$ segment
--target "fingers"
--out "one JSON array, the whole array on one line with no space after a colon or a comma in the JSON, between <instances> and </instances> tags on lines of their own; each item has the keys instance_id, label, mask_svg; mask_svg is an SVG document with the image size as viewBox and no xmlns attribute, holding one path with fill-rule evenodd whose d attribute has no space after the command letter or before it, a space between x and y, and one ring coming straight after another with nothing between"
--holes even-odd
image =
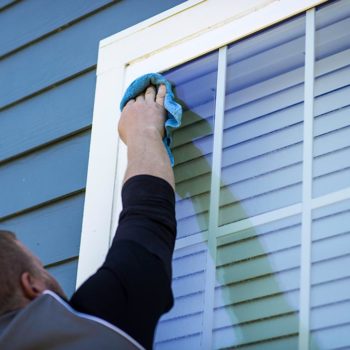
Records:
<instances>
[{"instance_id":1,"label":"fingers","mask_svg":"<svg viewBox=\"0 0 350 350\"><path fill-rule=\"evenodd\" d=\"M156 103L157 103L162 106L164 106L164 101L166 93L166 89L165 84L164 86L163 84L159 86L158 92L156 98Z\"/></svg>"},{"instance_id":2,"label":"fingers","mask_svg":"<svg viewBox=\"0 0 350 350\"><path fill-rule=\"evenodd\" d=\"M140 94L136 97L136 101L141 102L145 101L148 102L154 102L155 100L155 89L151 84L146 90L145 92Z\"/></svg>"},{"instance_id":3,"label":"fingers","mask_svg":"<svg viewBox=\"0 0 350 350\"><path fill-rule=\"evenodd\" d=\"M155 100L156 91L154 87L154 86L151 85L146 89L145 94L145 100L148 102L154 102Z\"/></svg>"},{"instance_id":4,"label":"fingers","mask_svg":"<svg viewBox=\"0 0 350 350\"><path fill-rule=\"evenodd\" d=\"M144 100L144 94L142 93L136 97L136 101L139 102L145 101Z\"/></svg>"},{"instance_id":5,"label":"fingers","mask_svg":"<svg viewBox=\"0 0 350 350\"><path fill-rule=\"evenodd\" d=\"M129 105L130 105L135 102L135 99L131 99L126 103L125 107Z\"/></svg>"},{"instance_id":6,"label":"fingers","mask_svg":"<svg viewBox=\"0 0 350 350\"><path fill-rule=\"evenodd\" d=\"M134 103L135 101L140 102L146 101L147 102L155 102L162 106L164 105L164 101L166 93L166 88L164 84L160 85L157 94L155 87L152 85L148 86L144 94L142 93L137 96L136 99L130 99L126 105L128 105Z\"/></svg>"}]
</instances>

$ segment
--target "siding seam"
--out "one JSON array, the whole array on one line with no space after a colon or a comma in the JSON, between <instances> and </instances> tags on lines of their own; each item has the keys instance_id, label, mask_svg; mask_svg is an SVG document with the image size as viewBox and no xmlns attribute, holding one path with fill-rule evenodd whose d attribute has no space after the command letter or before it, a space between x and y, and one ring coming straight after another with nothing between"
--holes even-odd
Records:
<instances>
[{"instance_id":1,"label":"siding seam","mask_svg":"<svg viewBox=\"0 0 350 350\"><path fill-rule=\"evenodd\" d=\"M0 56L0 61L7 58L12 55L16 54L16 53L25 49L28 47L33 45L41 41L46 39L51 36L59 33L86 19L87 18L92 16L112 6L121 1L122 0L111 0L111 2L83 15L72 20L46 33L30 41L11 50ZM6 6L9 7L13 5L11 4ZM18 2L12 4L17 4Z\"/></svg>"},{"instance_id":2,"label":"siding seam","mask_svg":"<svg viewBox=\"0 0 350 350\"><path fill-rule=\"evenodd\" d=\"M92 124L90 122L90 124L66 134L60 136L49 140L36 146L29 148L21 152L15 154L9 157L2 159L0 159L0 168L5 165L12 162L42 150L46 148L50 147L61 142L66 141L76 136L81 136L79 135L83 134L88 131L91 131Z\"/></svg>"},{"instance_id":3,"label":"siding seam","mask_svg":"<svg viewBox=\"0 0 350 350\"><path fill-rule=\"evenodd\" d=\"M85 187L73 191L54 198L47 201L42 202L33 206L23 209L17 211L7 215L0 217L0 223L4 222L8 220L19 216L25 214L29 213L38 209L40 209L47 206L68 198L72 197L79 194L85 193Z\"/></svg>"},{"instance_id":4,"label":"siding seam","mask_svg":"<svg viewBox=\"0 0 350 350\"><path fill-rule=\"evenodd\" d=\"M28 100L36 96L53 89L62 85L74 79L79 77L84 74L96 70L96 64L93 65L63 79L55 82L28 95L22 97L5 105L0 107L0 112L1 112L14 106L18 104Z\"/></svg>"},{"instance_id":5,"label":"siding seam","mask_svg":"<svg viewBox=\"0 0 350 350\"><path fill-rule=\"evenodd\" d=\"M1 12L8 9L9 8L13 6L18 4L21 0L15 0L1 7L0 8L0 12Z\"/></svg>"},{"instance_id":6,"label":"siding seam","mask_svg":"<svg viewBox=\"0 0 350 350\"><path fill-rule=\"evenodd\" d=\"M51 264L44 265L44 268L50 268L55 267L71 262L78 260L79 256L74 256L72 257L57 261L58 262L49 263Z\"/></svg>"}]
</instances>

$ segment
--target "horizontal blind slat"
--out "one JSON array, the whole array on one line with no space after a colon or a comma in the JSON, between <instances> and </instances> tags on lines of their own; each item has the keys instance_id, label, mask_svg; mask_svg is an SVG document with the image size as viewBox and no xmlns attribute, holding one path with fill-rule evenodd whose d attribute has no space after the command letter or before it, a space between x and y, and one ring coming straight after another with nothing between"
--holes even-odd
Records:
<instances>
[{"instance_id":1,"label":"horizontal blind slat","mask_svg":"<svg viewBox=\"0 0 350 350\"><path fill-rule=\"evenodd\" d=\"M176 344L181 343L183 338L193 338L192 341L199 346L199 335L201 332L204 304L204 297L205 275L204 266L206 265L207 249L206 244L203 243L177 250L174 252L173 271L174 271L172 285L174 297L174 306L171 311L163 316L158 325L155 338L155 348L164 349L172 348Z\"/></svg>"},{"instance_id":2,"label":"horizontal blind slat","mask_svg":"<svg viewBox=\"0 0 350 350\"><path fill-rule=\"evenodd\" d=\"M348 153L350 146L350 120L349 116L350 106L350 39L348 33L350 26L350 4L345 1L340 1L317 11L316 22L317 28L315 38L316 61L315 66L316 77L315 82L315 107L316 117L314 123L314 159L315 169L314 173L313 198L350 186L350 166ZM328 10L328 21L324 18Z\"/></svg>"}]
</instances>

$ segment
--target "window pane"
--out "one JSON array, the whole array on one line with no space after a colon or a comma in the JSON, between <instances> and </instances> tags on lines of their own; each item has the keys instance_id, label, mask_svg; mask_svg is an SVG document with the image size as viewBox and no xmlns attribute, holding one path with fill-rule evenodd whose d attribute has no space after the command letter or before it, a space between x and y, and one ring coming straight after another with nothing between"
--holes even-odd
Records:
<instances>
[{"instance_id":1,"label":"window pane","mask_svg":"<svg viewBox=\"0 0 350 350\"><path fill-rule=\"evenodd\" d=\"M173 145L172 149L175 160L174 170L176 185L176 209L178 233L178 238L180 238L208 230L208 218L211 177L211 170L213 139L213 130L217 73L217 66L218 54L214 52L162 74L174 84L176 96L184 108L182 126L173 133ZM175 301L174 308L162 318L157 329L155 344L155 349L200 349L202 330L204 302L205 275L207 252L207 244L203 243L174 251L173 265L173 289Z\"/></svg>"},{"instance_id":2,"label":"window pane","mask_svg":"<svg viewBox=\"0 0 350 350\"><path fill-rule=\"evenodd\" d=\"M231 46L228 51L228 64L223 141L222 174L219 223L222 225L286 206L301 201L303 120L305 16L298 17Z\"/></svg>"},{"instance_id":3,"label":"window pane","mask_svg":"<svg viewBox=\"0 0 350 350\"><path fill-rule=\"evenodd\" d=\"M313 172L314 180L313 193L314 197L337 191L350 186L350 35L350 2L344 0L320 8L316 13L316 24L317 28L316 35L315 98L314 143L314 167Z\"/></svg>"},{"instance_id":4,"label":"window pane","mask_svg":"<svg viewBox=\"0 0 350 350\"><path fill-rule=\"evenodd\" d=\"M214 328L214 349L239 346L244 349L297 349L298 327L300 251L300 217L296 216L228 235L218 239L217 266L217 283L215 291Z\"/></svg>"},{"instance_id":5,"label":"window pane","mask_svg":"<svg viewBox=\"0 0 350 350\"><path fill-rule=\"evenodd\" d=\"M333 205L315 210L313 214L312 249L311 292L311 350L338 348L350 348L350 342L350 235L350 199Z\"/></svg>"},{"instance_id":6,"label":"window pane","mask_svg":"<svg viewBox=\"0 0 350 350\"><path fill-rule=\"evenodd\" d=\"M155 339L155 349L159 350L180 349L199 349L202 330L202 323L204 304L205 272L207 251L205 243L178 250L174 253L173 268L173 290L175 302L173 309L167 314L163 316L158 326Z\"/></svg>"},{"instance_id":7,"label":"window pane","mask_svg":"<svg viewBox=\"0 0 350 350\"><path fill-rule=\"evenodd\" d=\"M217 66L218 54L214 52L163 74L174 84L177 98L184 107L183 121L181 127L173 133L173 152L175 160L175 165L174 169L176 182L176 206L178 229L178 237L182 237L208 230L208 216L210 191L213 138L213 130L217 73Z\"/></svg>"}]
</instances>

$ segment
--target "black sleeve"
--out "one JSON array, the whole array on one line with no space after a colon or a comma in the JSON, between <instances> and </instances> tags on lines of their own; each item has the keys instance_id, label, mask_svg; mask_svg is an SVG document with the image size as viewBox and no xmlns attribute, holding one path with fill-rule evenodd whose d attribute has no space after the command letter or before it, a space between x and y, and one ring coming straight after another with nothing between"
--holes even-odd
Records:
<instances>
[{"instance_id":1,"label":"black sleeve","mask_svg":"<svg viewBox=\"0 0 350 350\"><path fill-rule=\"evenodd\" d=\"M148 349L152 348L155 329L158 321L162 314L170 310L173 304L173 297L171 289L171 262L176 233L175 206L175 198L173 189L166 181L157 177L146 175L139 175L128 180L125 184L122 191L123 209L119 219L119 223L115 238L102 267L79 288L72 297L70 303L76 310L97 316L119 327Z\"/></svg>"}]
</instances>

